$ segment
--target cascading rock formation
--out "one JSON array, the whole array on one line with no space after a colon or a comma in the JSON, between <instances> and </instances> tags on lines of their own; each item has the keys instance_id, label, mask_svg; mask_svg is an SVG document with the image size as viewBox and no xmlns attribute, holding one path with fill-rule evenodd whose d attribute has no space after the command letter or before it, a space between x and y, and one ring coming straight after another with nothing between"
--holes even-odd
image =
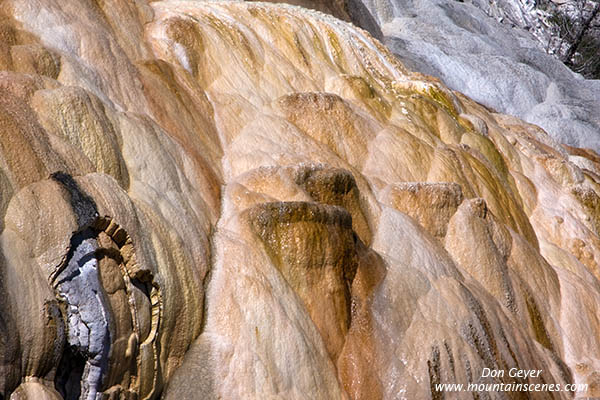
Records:
<instances>
[{"instance_id":1,"label":"cascading rock formation","mask_svg":"<svg viewBox=\"0 0 600 400\"><path fill-rule=\"evenodd\" d=\"M540 128L492 110L445 86L440 80L409 70L373 36L381 33L360 2L305 2L309 6L364 25L369 32L322 12L287 4L223 1L102 1L4 0L0 12L0 399L325 399L565 399L600 396L600 156L594 150L563 145ZM576 391L485 391L446 393L436 388L445 383L581 385ZM523 378L507 373L511 370L540 372ZM483 371L508 371L486 378Z\"/></svg>"}]
</instances>

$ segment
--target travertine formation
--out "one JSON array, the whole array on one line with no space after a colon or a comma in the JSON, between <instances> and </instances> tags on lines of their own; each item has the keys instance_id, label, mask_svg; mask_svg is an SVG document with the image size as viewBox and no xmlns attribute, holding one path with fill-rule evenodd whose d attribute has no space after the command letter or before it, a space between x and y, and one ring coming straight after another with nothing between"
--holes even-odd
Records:
<instances>
[{"instance_id":1,"label":"travertine formation","mask_svg":"<svg viewBox=\"0 0 600 400\"><path fill-rule=\"evenodd\" d=\"M588 390L576 396L600 396L600 156L593 151L560 145L538 127L491 111L432 78L408 70L365 31L327 15L288 5L245 2L5 0L0 6L0 231L0 398L21 399L441 399L449 396L435 390L436 383L588 383ZM480 392L479 398L572 399L573 392ZM523 380L513 377L481 378L483 368L541 370L540 376ZM472 398L474 393L460 393L455 398Z\"/></svg>"},{"instance_id":2,"label":"travertine formation","mask_svg":"<svg viewBox=\"0 0 600 400\"><path fill-rule=\"evenodd\" d=\"M442 79L446 85L499 112L511 114L545 129L549 135L561 143L600 150L600 80L584 79L564 65L556 55L547 54L560 47L568 47L567 43L553 36L560 19L548 18L553 12L554 3L564 3L564 0L472 0L458 1L436 0L361 0L381 27L384 44L408 66Z\"/></svg>"}]
</instances>

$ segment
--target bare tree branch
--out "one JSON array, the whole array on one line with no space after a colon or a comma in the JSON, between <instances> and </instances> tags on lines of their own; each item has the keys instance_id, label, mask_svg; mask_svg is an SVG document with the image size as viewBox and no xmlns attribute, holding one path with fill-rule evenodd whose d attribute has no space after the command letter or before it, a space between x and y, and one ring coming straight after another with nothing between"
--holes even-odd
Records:
<instances>
[{"instance_id":1,"label":"bare tree branch","mask_svg":"<svg viewBox=\"0 0 600 400\"><path fill-rule=\"evenodd\" d=\"M566 52L564 54L563 58L563 62L568 65L572 65L572 60L585 35L591 27L592 22L600 12L600 2L596 2L590 14L582 20L581 25L578 31Z\"/></svg>"}]
</instances>

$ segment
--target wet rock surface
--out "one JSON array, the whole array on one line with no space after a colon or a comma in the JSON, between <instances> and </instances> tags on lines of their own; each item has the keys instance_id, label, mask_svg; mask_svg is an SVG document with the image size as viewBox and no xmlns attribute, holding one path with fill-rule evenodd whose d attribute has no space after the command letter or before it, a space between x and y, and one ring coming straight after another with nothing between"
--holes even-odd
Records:
<instances>
[{"instance_id":1,"label":"wet rock surface","mask_svg":"<svg viewBox=\"0 0 600 400\"><path fill-rule=\"evenodd\" d=\"M441 79L450 87L499 112L514 115L543 128L558 142L600 151L600 123L599 116L600 82L596 80L587 80L569 70L557 57L546 53L555 44L543 27L536 26L540 18L528 14L533 2L505 0L493 1L460 1L364 0L365 5L377 21L383 33L384 43L410 67Z\"/></svg>"},{"instance_id":2,"label":"wet rock surface","mask_svg":"<svg viewBox=\"0 0 600 400\"><path fill-rule=\"evenodd\" d=\"M437 383L514 383L515 377L482 378L483 368L541 370L540 376L524 379L529 383L589 383L577 396L597 396L600 361L598 203L600 192L600 156L593 150L561 145L540 128L512 116L496 113L431 77L412 71L365 31L326 14L289 5L247 2L119 1L88 3L6 0L0 7L0 191L0 397L7 399L305 399L348 399L441 398ZM479 398L572 398L571 393L480 393ZM485 24L447 8L446 13L472 31L486 31ZM498 90L502 104L522 107L528 99ZM397 16L389 24L407 23L381 3L372 16ZM334 14L340 4L319 3L311 7ZM493 66L494 57L482 52L479 61ZM343 4L351 21L353 5Z\"/></svg>"}]
</instances>

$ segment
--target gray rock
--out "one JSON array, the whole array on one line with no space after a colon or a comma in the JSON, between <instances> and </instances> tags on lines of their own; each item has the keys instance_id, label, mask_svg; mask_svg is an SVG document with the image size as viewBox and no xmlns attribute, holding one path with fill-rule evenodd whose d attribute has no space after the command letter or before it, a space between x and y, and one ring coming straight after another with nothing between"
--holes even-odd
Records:
<instances>
[{"instance_id":1,"label":"gray rock","mask_svg":"<svg viewBox=\"0 0 600 400\"><path fill-rule=\"evenodd\" d=\"M474 3L436 0L364 0L365 5L381 26L385 43L408 67L440 78L450 87L499 112L511 114L542 127L557 141L575 146L591 148L600 152L600 81L586 80L571 71L557 59L547 54L541 44L530 32L516 27L512 28L489 16ZM506 3L519 0L500 0Z\"/></svg>"},{"instance_id":2,"label":"gray rock","mask_svg":"<svg viewBox=\"0 0 600 400\"><path fill-rule=\"evenodd\" d=\"M81 242L76 245L65 269L58 277L56 286L59 294L64 300L67 308L68 332L67 344L76 352L85 358L85 364L81 379L81 400L97 400L107 364L110 348L109 325L110 314L98 273L98 262L93 253L99 248L96 240L92 236L91 231L84 231L79 235Z\"/></svg>"}]
</instances>

